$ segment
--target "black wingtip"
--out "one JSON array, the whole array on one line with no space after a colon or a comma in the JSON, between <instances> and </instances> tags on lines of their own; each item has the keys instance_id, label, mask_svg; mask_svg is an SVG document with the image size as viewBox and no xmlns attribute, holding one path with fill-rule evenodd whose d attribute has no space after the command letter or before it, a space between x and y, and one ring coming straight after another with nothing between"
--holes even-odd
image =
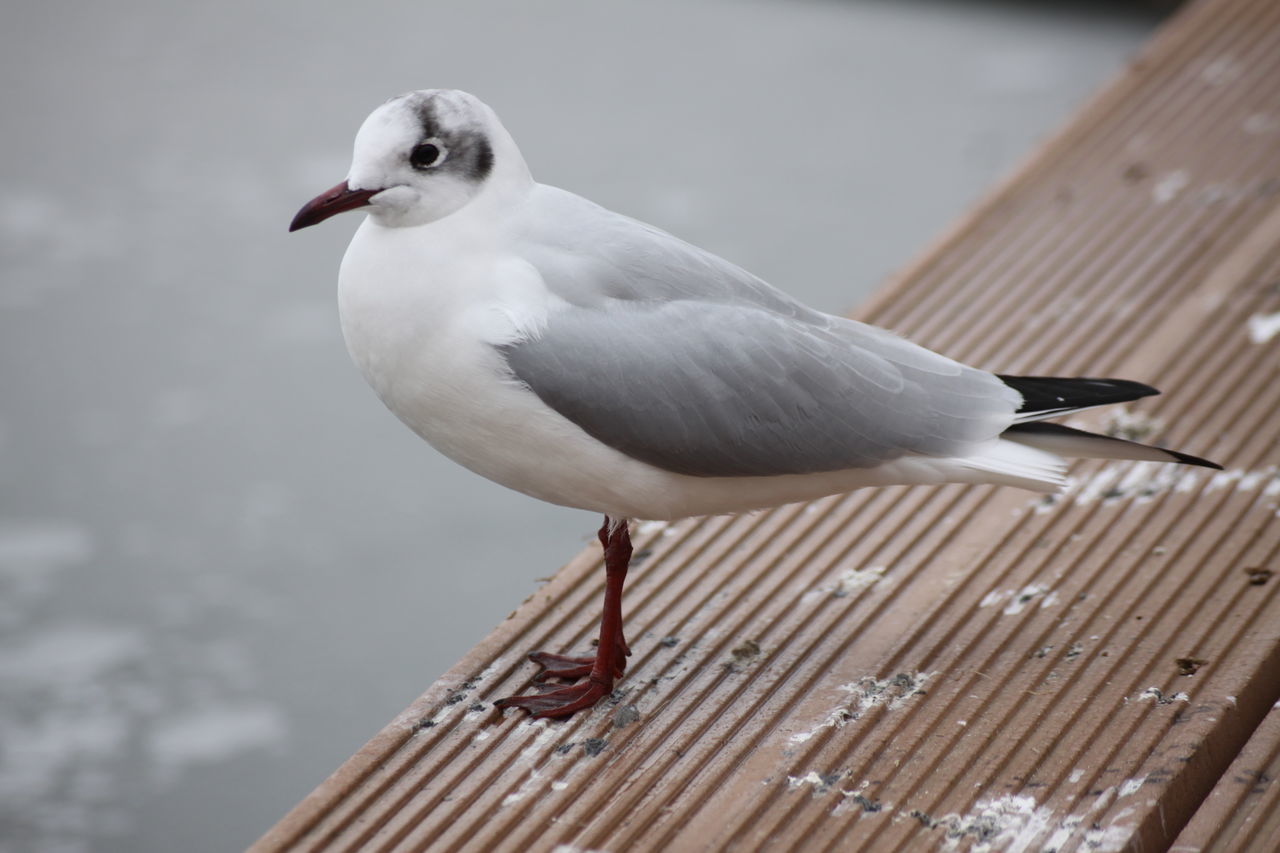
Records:
<instances>
[{"instance_id":1,"label":"black wingtip","mask_svg":"<svg viewBox=\"0 0 1280 853\"><path fill-rule=\"evenodd\" d=\"M1224 470L1223 466L1217 463L1189 454L1164 448L1159 448L1164 452L1174 457L1178 463L1199 466L1217 470Z\"/></svg>"},{"instance_id":2,"label":"black wingtip","mask_svg":"<svg viewBox=\"0 0 1280 853\"><path fill-rule=\"evenodd\" d=\"M1027 414L1039 412L1076 410L1095 406L1126 402L1158 394L1158 389L1137 381L1108 378L1021 376L999 375L999 379L1023 395L1024 403L1018 412Z\"/></svg>"},{"instance_id":3,"label":"black wingtip","mask_svg":"<svg viewBox=\"0 0 1280 853\"><path fill-rule=\"evenodd\" d=\"M1117 448L1129 448L1135 451L1144 450L1163 455L1167 459L1159 460L1223 470L1223 465L1189 454L1155 445L1147 445L1113 436L1090 432L1061 424L1043 421L1033 421L1013 424L1004 433L1005 437L1070 457L1134 459L1157 461L1153 456L1120 452L1097 452L1100 447ZM1062 445L1062 441L1072 439L1078 443L1068 449ZM1095 445L1080 444L1081 440Z\"/></svg>"}]
</instances>

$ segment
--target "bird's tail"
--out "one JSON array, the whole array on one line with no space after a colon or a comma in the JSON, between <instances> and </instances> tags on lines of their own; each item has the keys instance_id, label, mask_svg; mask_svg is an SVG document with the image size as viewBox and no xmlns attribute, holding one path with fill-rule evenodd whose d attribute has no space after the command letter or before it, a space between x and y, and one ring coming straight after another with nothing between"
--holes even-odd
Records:
<instances>
[{"instance_id":1,"label":"bird's tail","mask_svg":"<svg viewBox=\"0 0 1280 853\"><path fill-rule=\"evenodd\" d=\"M1028 377L1000 375L1000 379L1023 395L1023 405L1018 411L1014 424L1002 434L1002 438L1065 457L1145 460L1181 463L1221 469L1216 463L1188 454L1052 423L1045 423L1042 419L1070 414L1097 406L1130 401L1159 393L1156 389L1140 383L1126 380L1090 378Z\"/></svg>"}]
</instances>

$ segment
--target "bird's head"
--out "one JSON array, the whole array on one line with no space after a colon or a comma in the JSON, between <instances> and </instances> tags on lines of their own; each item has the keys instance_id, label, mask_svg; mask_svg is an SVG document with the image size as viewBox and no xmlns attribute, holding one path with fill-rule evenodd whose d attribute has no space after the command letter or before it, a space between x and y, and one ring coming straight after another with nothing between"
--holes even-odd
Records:
<instances>
[{"instance_id":1,"label":"bird's head","mask_svg":"<svg viewBox=\"0 0 1280 853\"><path fill-rule=\"evenodd\" d=\"M528 181L527 171L516 147L493 111L476 97L457 90L418 90L393 98L376 109L365 121L356 135L351 168L347 180L305 204L292 221L290 231L314 225L340 212L365 207L382 226L414 226L432 222L458 211L495 183Z\"/></svg>"}]
</instances>

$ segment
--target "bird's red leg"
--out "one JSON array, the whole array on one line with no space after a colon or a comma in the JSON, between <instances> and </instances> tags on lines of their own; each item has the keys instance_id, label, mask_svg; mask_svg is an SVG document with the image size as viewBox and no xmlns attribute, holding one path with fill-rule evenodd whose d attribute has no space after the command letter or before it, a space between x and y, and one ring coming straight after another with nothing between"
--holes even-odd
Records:
<instances>
[{"instance_id":1,"label":"bird's red leg","mask_svg":"<svg viewBox=\"0 0 1280 853\"><path fill-rule=\"evenodd\" d=\"M594 656L575 657L535 652L528 657L546 668L539 678L551 677L587 680L540 694L508 697L494 703L500 707L518 707L530 712L535 717L562 717L591 706L611 692L615 678L621 677L630 651L624 638L621 607L622 592L632 551L627 524L623 521L615 525L607 515L598 534L604 549L606 577L605 598L598 645Z\"/></svg>"},{"instance_id":2,"label":"bird's red leg","mask_svg":"<svg viewBox=\"0 0 1280 853\"><path fill-rule=\"evenodd\" d=\"M629 536L623 524L620 537L615 534L618 544L611 544L610 520L607 516L598 533L606 559L606 573L613 561L621 561L621 576L617 582L619 587L617 613L616 646L614 650L614 677L620 677L625 670L626 658L631 653L623 634L620 607L620 589L626 573L631 551ZM548 678L576 680L589 676L599 655L571 656L538 651L528 654L531 660L545 668L536 678L542 682ZM606 586L605 619L609 619L609 590ZM611 549L624 548L626 553L615 553L611 556Z\"/></svg>"}]
</instances>

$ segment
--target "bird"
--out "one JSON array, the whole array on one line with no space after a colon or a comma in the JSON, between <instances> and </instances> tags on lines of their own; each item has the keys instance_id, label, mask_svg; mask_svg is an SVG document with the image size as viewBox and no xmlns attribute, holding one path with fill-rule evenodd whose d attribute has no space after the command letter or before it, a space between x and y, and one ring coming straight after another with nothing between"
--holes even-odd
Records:
<instances>
[{"instance_id":1,"label":"bird","mask_svg":"<svg viewBox=\"0 0 1280 853\"><path fill-rule=\"evenodd\" d=\"M630 653L623 628L622 593L631 555L629 520L665 520L747 512L869 487L902 484L991 483L1051 493L1064 484L1066 457L1151 460L1221 468L1206 459L1046 421L1093 407L1135 400L1159 392L1146 384L1124 379L1002 375L967 366L881 328L814 310L725 259L568 191L537 182L512 136L489 105L462 90L426 89L395 96L375 109L358 129L347 179L303 205L288 228L295 232L346 211L366 211L340 264L338 298L342 332L351 357L383 403L407 426L443 454L484 477L541 500L600 513L606 582L598 646L584 657L535 650L542 690L497 701L540 718L567 718L610 695Z\"/></svg>"}]
</instances>

